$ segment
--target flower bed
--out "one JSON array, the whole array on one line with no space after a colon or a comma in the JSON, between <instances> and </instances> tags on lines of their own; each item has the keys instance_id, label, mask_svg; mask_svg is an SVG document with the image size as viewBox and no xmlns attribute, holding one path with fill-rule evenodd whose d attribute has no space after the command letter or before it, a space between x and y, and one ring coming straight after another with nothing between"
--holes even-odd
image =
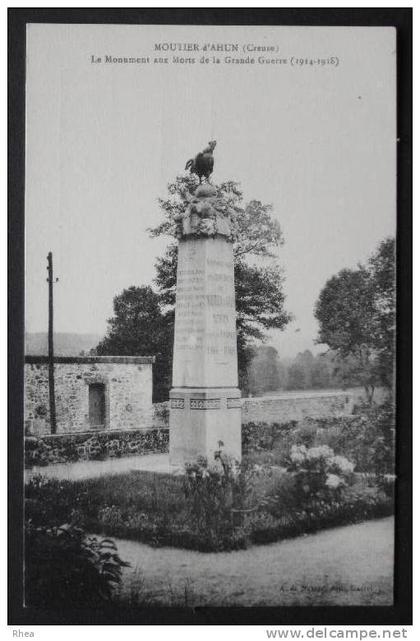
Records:
<instances>
[{"instance_id":1,"label":"flower bed","mask_svg":"<svg viewBox=\"0 0 420 641\"><path fill-rule=\"evenodd\" d=\"M153 545L180 547L205 551L216 551L243 548L251 544L279 540L330 527L393 514L392 483L386 487L376 483L375 479L362 479L353 473L351 464L345 457L337 456L329 447L309 448L300 446L291 449L286 469L246 462L240 465L226 460L220 452L216 452L216 464L209 467L204 459L187 467L186 475L176 476L139 471L76 482L47 480L37 476L26 487L26 518L36 525L70 522L79 525L88 531L145 542Z\"/></svg>"}]
</instances>

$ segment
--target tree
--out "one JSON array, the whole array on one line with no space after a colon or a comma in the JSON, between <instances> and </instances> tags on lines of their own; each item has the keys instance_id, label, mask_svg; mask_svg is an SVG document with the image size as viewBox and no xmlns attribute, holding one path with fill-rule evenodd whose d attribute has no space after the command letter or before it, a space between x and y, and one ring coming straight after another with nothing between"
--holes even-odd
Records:
<instances>
[{"instance_id":1,"label":"tree","mask_svg":"<svg viewBox=\"0 0 420 641\"><path fill-rule=\"evenodd\" d=\"M171 380L171 376L173 321L173 312L162 312L160 296L148 286L137 287L131 286L115 297L113 302L114 316L108 320L108 331L104 339L98 345L95 352L99 355L153 355L157 358L153 368L153 401L166 400Z\"/></svg>"},{"instance_id":2,"label":"tree","mask_svg":"<svg viewBox=\"0 0 420 641\"><path fill-rule=\"evenodd\" d=\"M374 296L376 331L373 339L377 352L378 374L381 382L389 388L393 386L395 369L395 343L396 321L396 276L395 253L395 238L387 238L380 243L377 252L368 260L368 268L371 276Z\"/></svg>"},{"instance_id":3,"label":"tree","mask_svg":"<svg viewBox=\"0 0 420 641\"><path fill-rule=\"evenodd\" d=\"M315 360L314 356L310 350L307 349L303 352L299 352L295 359L295 364L299 366L303 370L304 374L304 389L310 389L312 385L312 370Z\"/></svg>"},{"instance_id":4,"label":"tree","mask_svg":"<svg viewBox=\"0 0 420 641\"><path fill-rule=\"evenodd\" d=\"M285 298L283 290L284 275L275 260L275 252L283 243L283 237L279 223L272 216L272 207L254 199L245 205L238 182L229 181L216 186L219 198L223 200L226 208L231 212L231 224L234 240L233 246L237 323L238 362L241 388L247 390L246 374L252 354L250 347L255 340L265 340L267 330L274 328L283 329L292 317L284 310ZM176 178L175 182L168 185L169 198L158 200L165 218L156 228L149 230L153 238L163 235L175 237L175 218L185 211L189 198L197 188L198 180L195 175L185 174ZM170 243L163 257L156 260L157 275L155 281L160 293L162 305L172 310L175 302L177 255L177 243Z\"/></svg>"},{"instance_id":5,"label":"tree","mask_svg":"<svg viewBox=\"0 0 420 641\"><path fill-rule=\"evenodd\" d=\"M344 269L328 280L321 292L315 307L314 313L319 323L318 343L324 343L348 364L352 364L351 376L356 378L365 389L368 400L372 400L375 387L378 383L392 385L395 348L395 283L394 240L390 238L382 242L366 266L360 265L356 270Z\"/></svg>"},{"instance_id":6,"label":"tree","mask_svg":"<svg viewBox=\"0 0 420 641\"><path fill-rule=\"evenodd\" d=\"M287 374L287 386L286 386L288 390L301 390L305 389L305 372L302 365L295 362L288 367Z\"/></svg>"},{"instance_id":7,"label":"tree","mask_svg":"<svg viewBox=\"0 0 420 641\"><path fill-rule=\"evenodd\" d=\"M313 389L324 389L329 387L331 383L330 376L329 368L324 355L321 354L316 356L311 366L311 372L310 370L311 380L310 387Z\"/></svg>"},{"instance_id":8,"label":"tree","mask_svg":"<svg viewBox=\"0 0 420 641\"><path fill-rule=\"evenodd\" d=\"M280 387L282 383L282 375L284 378L284 370L280 363L277 350L271 346L262 345L255 349L253 357L248 370L249 391L253 394L260 394L269 391L277 391Z\"/></svg>"}]
</instances>

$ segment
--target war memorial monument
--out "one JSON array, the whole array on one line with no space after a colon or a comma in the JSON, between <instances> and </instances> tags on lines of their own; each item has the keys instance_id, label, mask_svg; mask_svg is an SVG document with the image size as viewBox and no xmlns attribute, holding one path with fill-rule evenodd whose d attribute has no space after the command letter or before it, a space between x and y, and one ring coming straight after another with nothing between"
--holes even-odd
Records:
<instances>
[{"instance_id":1,"label":"war memorial monument","mask_svg":"<svg viewBox=\"0 0 420 641\"><path fill-rule=\"evenodd\" d=\"M177 220L178 254L172 388L170 392L170 463L179 467L200 457L207 458L209 465L214 458L214 452L222 448L225 454L237 460L241 460L241 395L238 386L238 374L233 251L230 212L209 180L213 169L215 141L211 141L206 149L188 162L186 168L199 176L200 182L185 211Z\"/></svg>"}]
</instances>

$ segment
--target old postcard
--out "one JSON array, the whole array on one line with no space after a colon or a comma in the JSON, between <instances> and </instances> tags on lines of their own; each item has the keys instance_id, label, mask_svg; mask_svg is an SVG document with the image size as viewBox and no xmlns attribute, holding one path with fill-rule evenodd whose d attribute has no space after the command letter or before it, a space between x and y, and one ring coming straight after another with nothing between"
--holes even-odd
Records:
<instances>
[{"instance_id":1,"label":"old postcard","mask_svg":"<svg viewBox=\"0 0 420 641\"><path fill-rule=\"evenodd\" d=\"M396 430L397 32L392 26L173 25L36 23L26 23L24 464L25 548L24 607L32 611L93 612L128 620L137 612L158 608L286 608L394 606Z\"/></svg>"}]
</instances>

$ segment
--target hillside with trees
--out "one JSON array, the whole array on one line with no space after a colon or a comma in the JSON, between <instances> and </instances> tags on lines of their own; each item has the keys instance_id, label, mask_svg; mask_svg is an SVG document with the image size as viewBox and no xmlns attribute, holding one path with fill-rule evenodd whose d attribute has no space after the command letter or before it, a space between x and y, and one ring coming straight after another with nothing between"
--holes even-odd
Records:
<instances>
[{"instance_id":1,"label":"hillside with trees","mask_svg":"<svg viewBox=\"0 0 420 641\"><path fill-rule=\"evenodd\" d=\"M314 355L311 350L298 353L294 359L280 357L277 350L273 346L261 345L253 349L253 354L248 369L249 394L256 396L273 392L330 389L343 389L360 385L357 378L348 376L344 378L343 373L350 366L341 360L338 355L330 351L320 354Z\"/></svg>"}]
</instances>

